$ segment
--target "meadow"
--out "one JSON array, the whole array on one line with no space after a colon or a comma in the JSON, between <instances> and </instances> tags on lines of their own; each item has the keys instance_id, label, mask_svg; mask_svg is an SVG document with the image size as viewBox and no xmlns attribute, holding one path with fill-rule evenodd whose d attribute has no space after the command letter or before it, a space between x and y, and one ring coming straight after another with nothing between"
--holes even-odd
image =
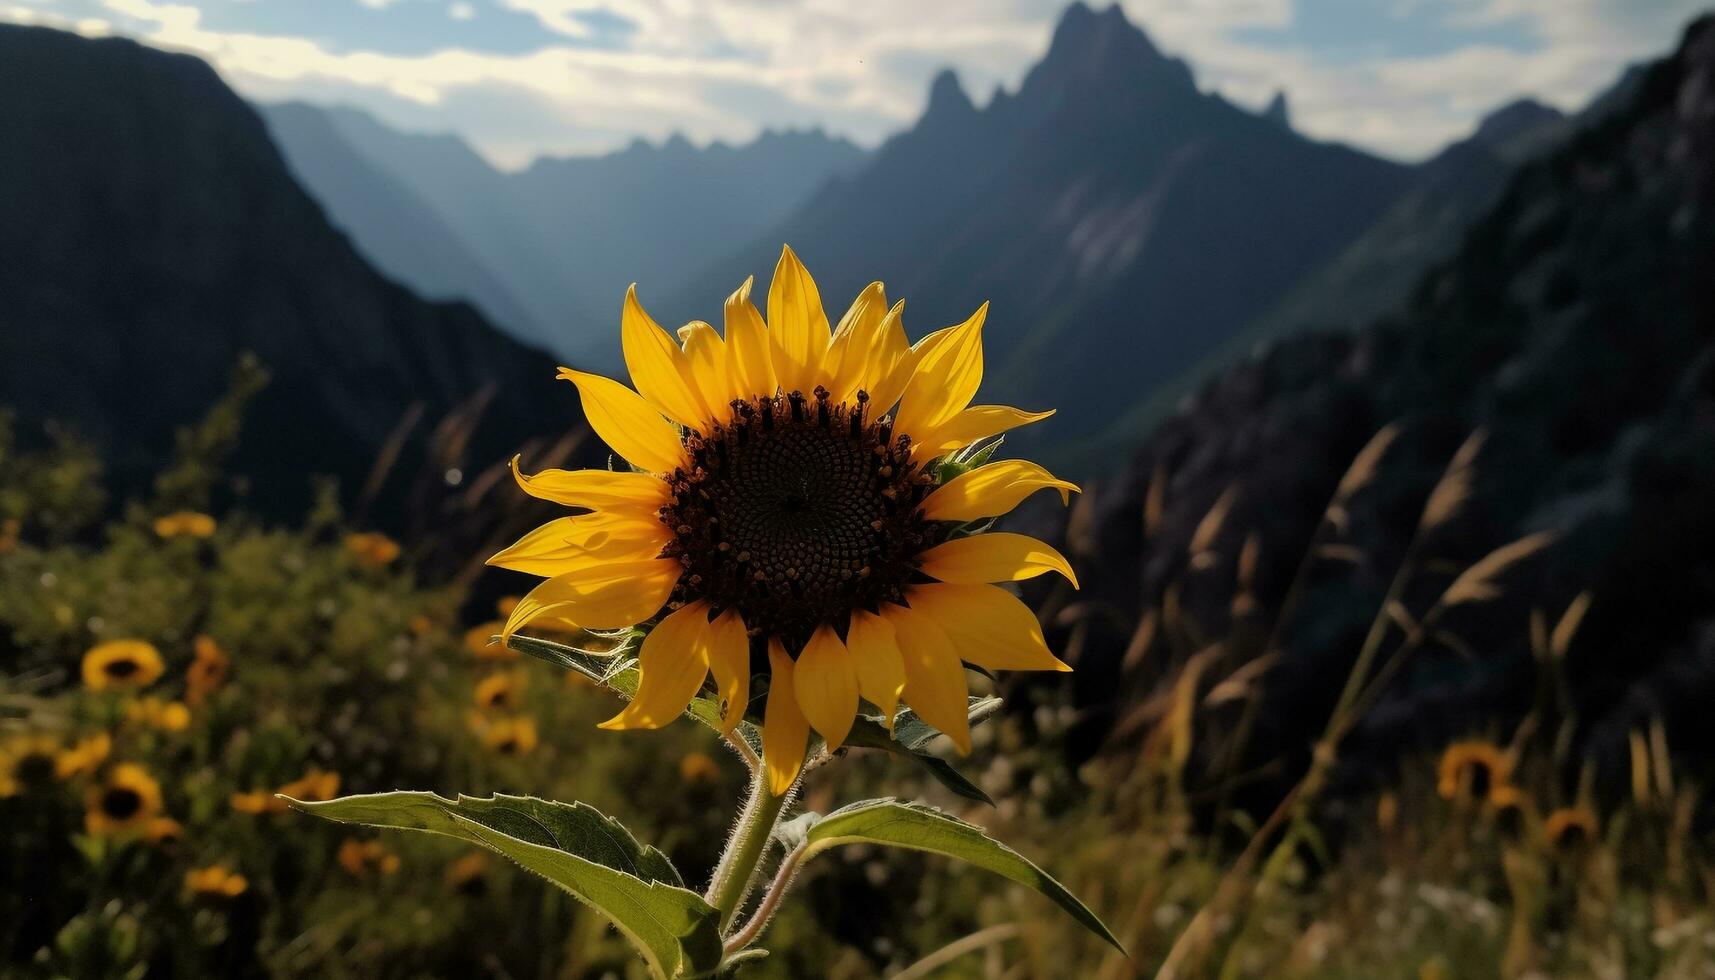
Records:
<instances>
[{"instance_id":1,"label":"meadow","mask_svg":"<svg viewBox=\"0 0 1715 980\"><path fill-rule=\"evenodd\" d=\"M0 940L8 975L30 977L635 977L644 971L604 919L496 855L433 836L361 831L290 811L277 793L305 801L405 787L477 795L506 792L589 802L664 850L690 879L706 877L722 848L726 812L747 781L743 764L714 734L686 723L628 736L595 729L616 702L588 679L490 642L515 597L414 571L414 545L357 525L342 512L332 485L295 527L266 526L229 506L220 462L241 437L243 390L181 436L177 455L142 500L110 500L99 457L72 438L25 453L0 429L0 767ZM1080 715L1063 683L973 677L973 692L999 694L1010 704L974 730L970 757L934 747L973 784L960 796L898 756L851 747L847 766L810 775L801 805L822 812L867 794L928 800L990 830L1055 875L1111 925L1130 956L1107 947L1031 892L940 859L864 846L843 848L804 874L799 897L769 927L769 956L743 968L748 977L1074 977L1708 977L1715 969L1715 877L1698 788L1676 773L1660 726L1634 733L1629 796L1604 800L1553 725L1557 664L1575 635L1587 599L1533 624L1543 703L1521 726L1491 729L1402 763L1387 785L1357 792L1329 785L1345 732L1412 643L1367 645L1345 686L1312 764L1273 812L1247 813L1228 799L1243 774L1221 768L1238 735L1207 724L1208 707L1248 697L1254 670L1213 677L1209 659L1165 630L1146 653L1163 680L1141 698L1132 734L1076 765L1065 735ZM1506 544L1456 577L1441 603L1483 602L1504 570L1544 545ZM1359 493L1387 444L1385 432L1354 464L1335 499ZM1467 473L1456 458L1427 511L1457 507Z\"/></svg>"}]
</instances>

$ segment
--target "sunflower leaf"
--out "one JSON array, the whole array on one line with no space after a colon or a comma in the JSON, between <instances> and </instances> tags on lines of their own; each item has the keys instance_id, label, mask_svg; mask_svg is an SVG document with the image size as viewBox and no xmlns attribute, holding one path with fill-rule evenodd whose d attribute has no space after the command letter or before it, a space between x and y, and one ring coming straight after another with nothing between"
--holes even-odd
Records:
<instances>
[{"instance_id":1,"label":"sunflower leaf","mask_svg":"<svg viewBox=\"0 0 1715 980\"><path fill-rule=\"evenodd\" d=\"M565 644L534 637L514 634L509 645L512 649L556 666L579 673L628 701L634 698L640 675L635 659L615 653L596 655ZM690 701L685 713L693 719L718 732L723 730L720 706L715 699L699 694ZM740 721L736 732L756 754L761 754L761 732L755 725L747 721Z\"/></svg>"},{"instance_id":2,"label":"sunflower leaf","mask_svg":"<svg viewBox=\"0 0 1715 980\"><path fill-rule=\"evenodd\" d=\"M338 822L423 831L453 837L490 848L550 881L612 920L643 956L653 974L660 978L698 975L717 968L722 954L717 912L695 893L684 888L678 873L660 850L640 844L621 824L583 803L566 804L513 796L443 798L433 793L397 791L318 802L287 800L294 808Z\"/></svg>"},{"instance_id":3,"label":"sunflower leaf","mask_svg":"<svg viewBox=\"0 0 1715 980\"><path fill-rule=\"evenodd\" d=\"M1054 902L1088 930L1124 953L1124 947L1097 915L1046 872L1004 844L986 835L983 829L930 806L880 798L853 804L828 814L806 831L804 861L829 848L845 844L864 843L894 846L948 856L985 869L1030 887Z\"/></svg>"},{"instance_id":4,"label":"sunflower leaf","mask_svg":"<svg viewBox=\"0 0 1715 980\"><path fill-rule=\"evenodd\" d=\"M941 733L906 707L897 713L891 733L884 725L881 715L859 715L846 739L846 745L883 750L909 760L920 766L941 785L960 797L993 806L993 800L945 759L924 750L924 746ZM971 697L968 710L970 723L973 727L992 717L1002 703L998 697Z\"/></svg>"}]
</instances>

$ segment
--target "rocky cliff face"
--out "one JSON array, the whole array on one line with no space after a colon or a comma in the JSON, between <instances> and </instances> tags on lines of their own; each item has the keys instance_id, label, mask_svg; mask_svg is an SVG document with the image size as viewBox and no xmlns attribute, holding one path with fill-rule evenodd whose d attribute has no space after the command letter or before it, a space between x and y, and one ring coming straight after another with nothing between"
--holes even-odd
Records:
<instances>
[{"instance_id":1,"label":"rocky cliff face","mask_svg":"<svg viewBox=\"0 0 1715 980\"><path fill-rule=\"evenodd\" d=\"M257 354L274 378L250 410L236 468L249 479L251 506L270 516L297 515L309 500L311 474L333 474L354 490L397 430L398 473L453 467L470 473L506 458L532 436L556 437L579 423L575 398L552 384L553 362L496 332L468 305L425 302L372 270L291 177L257 115L202 62L118 40L91 41L50 30L0 26L0 291L0 403L18 410L26 437L52 418L99 442L122 488L135 488L168 456L175 427L195 421L218 396L241 351ZM407 490L396 482L383 493L374 517L389 525ZM457 411L460 421L437 435L431 430Z\"/></svg>"},{"instance_id":2,"label":"rocky cliff face","mask_svg":"<svg viewBox=\"0 0 1715 980\"><path fill-rule=\"evenodd\" d=\"M1571 700L1537 714L1616 775L1628 733L1662 716L1671 746L1693 757L1703 776L1715 771L1715 566L1715 196L1715 18L1694 23L1677 53L1638 76L1630 101L1520 173L1450 261L1428 276L1413 307L1397 321L1352 336L1309 336L1280 343L1218 376L1144 444L1124 477L1096 490L1067 532L1088 589L1058 615L1059 636L1078 657L1082 700L1091 707L1090 744L1111 736L1138 706L1126 695L1182 673L1189 652L1227 638L1200 666L1203 692L1260 656L1279 656L1252 669L1261 710L1246 749L1251 764L1285 755L1297 766L1322 725L1397 568L1411 563L1398 623L1417 623L1461 571L1499 546L1544 531L1554 542L1503 571L1495 597L1452 607L1349 743L1356 777L1405 750L1473 732L1506 731L1534 706L1533 613L1551 627L1580 592L1594 598L1563 662ZM1399 435L1321 538L1318 555L1304 558L1347 466L1377 431L1392 424ZM1458 506L1420 533L1420 515L1449 461L1473 433L1485 434ZM1232 732L1243 698L1207 708L1211 726ZM1270 643L1271 629L1302 562L1306 572L1296 602ZM1405 627L1393 626L1386 647L1397 646Z\"/></svg>"}]
</instances>

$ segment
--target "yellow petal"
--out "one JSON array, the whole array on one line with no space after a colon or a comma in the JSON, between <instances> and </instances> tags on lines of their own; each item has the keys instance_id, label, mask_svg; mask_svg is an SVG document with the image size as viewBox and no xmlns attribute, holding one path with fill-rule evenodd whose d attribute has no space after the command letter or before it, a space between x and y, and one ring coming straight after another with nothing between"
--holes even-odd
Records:
<instances>
[{"instance_id":1,"label":"yellow petal","mask_svg":"<svg viewBox=\"0 0 1715 980\"><path fill-rule=\"evenodd\" d=\"M784 392L801 391L808 397L823 379L823 367L830 339L828 323L815 282L790 247L784 247L771 281L767 304L767 317L771 356L778 384Z\"/></svg>"},{"instance_id":2,"label":"yellow petal","mask_svg":"<svg viewBox=\"0 0 1715 980\"><path fill-rule=\"evenodd\" d=\"M595 433L617 454L639 468L654 473L670 473L684 462L684 454L679 431L640 395L610 379L563 367L559 371L559 377L573 382L578 388L586 417Z\"/></svg>"},{"instance_id":3,"label":"yellow petal","mask_svg":"<svg viewBox=\"0 0 1715 980\"><path fill-rule=\"evenodd\" d=\"M725 343L712 326L703 321L693 321L678 329L678 333L696 387L715 420L725 422L730 415L730 402Z\"/></svg>"},{"instance_id":4,"label":"yellow petal","mask_svg":"<svg viewBox=\"0 0 1715 980\"><path fill-rule=\"evenodd\" d=\"M737 399L747 400L774 395L778 386L769 346L769 333L760 314L749 298L754 278L749 278L726 300L725 311L728 400Z\"/></svg>"},{"instance_id":5,"label":"yellow petal","mask_svg":"<svg viewBox=\"0 0 1715 980\"><path fill-rule=\"evenodd\" d=\"M709 665L725 708L722 721L725 731L730 733L742 718L748 705L750 674L750 643L744 622L736 611L729 609L716 618L710 627Z\"/></svg>"},{"instance_id":6,"label":"yellow petal","mask_svg":"<svg viewBox=\"0 0 1715 980\"><path fill-rule=\"evenodd\" d=\"M1024 460L1003 460L978 467L962 474L933 491L923 504L922 513L926 519L963 522L1002 515L1009 512L1036 490L1053 487L1059 490L1064 504L1069 502L1069 492L1080 490L1076 485L1059 479L1037 464Z\"/></svg>"},{"instance_id":7,"label":"yellow petal","mask_svg":"<svg viewBox=\"0 0 1715 980\"><path fill-rule=\"evenodd\" d=\"M863 610L856 610L852 613L847 638L847 645L852 661L860 694L882 711L887 727L891 727L906 680L898 642L892 625L880 616Z\"/></svg>"},{"instance_id":8,"label":"yellow petal","mask_svg":"<svg viewBox=\"0 0 1715 980\"><path fill-rule=\"evenodd\" d=\"M622 509L557 519L533 530L511 546L488 559L487 564L528 574L549 577L599 564L657 558L671 538L670 530L655 517Z\"/></svg>"},{"instance_id":9,"label":"yellow petal","mask_svg":"<svg viewBox=\"0 0 1715 980\"><path fill-rule=\"evenodd\" d=\"M661 413L688 428L699 428L710 416L709 408L703 401L689 360L676 342L640 307L634 283L627 291L622 318L622 349L626 365L638 393Z\"/></svg>"},{"instance_id":10,"label":"yellow petal","mask_svg":"<svg viewBox=\"0 0 1715 980\"><path fill-rule=\"evenodd\" d=\"M522 473L519 464L520 457L515 455L510 464L518 486L531 496L568 506L598 510L616 509L631 512L653 514L670 500L670 489L667 483L652 474L603 470L572 470L548 469L529 476Z\"/></svg>"},{"instance_id":11,"label":"yellow petal","mask_svg":"<svg viewBox=\"0 0 1715 980\"><path fill-rule=\"evenodd\" d=\"M882 282L873 282L862 291L834 329L825 364L831 398L835 402L846 401L867 378L865 373L869 367L873 353L872 349L879 339L879 328L887 313L885 293Z\"/></svg>"},{"instance_id":12,"label":"yellow petal","mask_svg":"<svg viewBox=\"0 0 1715 980\"><path fill-rule=\"evenodd\" d=\"M1003 588L991 585L959 585L938 583L911 587L906 594L912 608L932 618L944 631L962 660L990 670L1040 670L1071 671L1071 667L1058 659L1049 651L1036 616L1022 601Z\"/></svg>"},{"instance_id":13,"label":"yellow petal","mask_svg":"<svg viewBox=\"0 0 1715 980\"><path fill-rule=\"evenodd\" d=\"M878 340L869 364L865 368L857 386L869 395L868 414L873 419L888 413L898 401L915 368L920 352L908 344L903 324L904 300L899 300L888 312L877 329Z\"/></svg>"},{"instance_id":14,"label":"yellow petal","mask_svg":"<svg viewBox=\"0 0 1715 980\"><path fill-rule=\"evenodd\" d=\"M922 573L944 582L966 584L980 584L1007 581L1020 581L1052 571L1060 572L1077 588L1077 579L1066 559L1050 546L1034 538L1010 532L991 532L951 540L926 550L920 557Z\"/></svg>"},{"instance_id":15,"label":"yellow petal","mask_svg":"<svg viewBox=\"0 0 1715 980\"><path fill-rule=\"evenodd\" d=\"M569 623L585 629L619 629L647 620L665 604L682 571L679 561L669 559L654 559L643 561L607 563L559 575L544 581L520 600L511 613L502 631L503 639L508 639L531 621L551 615L559 623Z\"/></svg>"},{"instance_id":16,"label":"yellow petal","mask_svg":"<svg viewBox=\"0 0 1715 980\"><path fill-rule=\"evenodd\" d=\"M914 442L921 433L933 431L951 420L967 407L980 385L983 372L981 331L989 305L985 302L967 321L954 328L922 355L903 394L897 418L896 430L913 436Z\"/></svg>"},{"instance_id":17,"label":"yellow petal","mask_svg":"<svg viewBox=\"0 0 1715 980\"><path fill-rule=\"evenodd\" d=\"M934 619L915 609L890 603L882 603L879 614L894 627L906 680L904 698L913 710L927 722L947 735L962 754L969 754L968 688L962 665L947 636Z\"/></svg>"},{"instance_id":18,"label":"yellow petal","mask_svg":"<svg viewBox=\"0 0 1715 980\"><path fill-rule=\"evenodd\" d=\"M1038 413L1032 413L1005 406L974 406L964 410L944 424L929 431L912 432L912 454L920 459L931 459L950 451L968 446L1023 425L1043 420L1054 414L1054 410Z\"/></svg>"},{"instance_id":19,"label":"yellow petal","mask_svg":"<svg viewBox=\"0 0 1715 980\"><path fill-rule=\"evenodd\" d=\"M794 690L803 714L827 742L830 751L839 748L851 728L857 709L858 685L849 653L831 626L823 625L816 630L800 654L794 669Z\"/></svg>"},{"instance_id":20,"label":"yellow petal","mask_svg":"<svg viewBox=\"0 0 1715 980\"><path fill-rule=\"evenodd\" d=\"M771 793L779 797L789 790L800 772L808 743L808 723L800 709L794 689L794 664L777 638L769 641L771 681L766 703L763 736L764 763Z\"/></svg>"},{"instance_id":21,"label":"yellow petal","mask_svg":"<svg viewBox=\"0 0 1715 980\"><path fill-rule=\"evenodd\" d=\"M644 639L638 660L639 678L635 695L622 711L597 727L611 730L659 728L671 722L684 712L708 673L708 605L697 600L666 616Z\"/></svg>"}]
</instances>

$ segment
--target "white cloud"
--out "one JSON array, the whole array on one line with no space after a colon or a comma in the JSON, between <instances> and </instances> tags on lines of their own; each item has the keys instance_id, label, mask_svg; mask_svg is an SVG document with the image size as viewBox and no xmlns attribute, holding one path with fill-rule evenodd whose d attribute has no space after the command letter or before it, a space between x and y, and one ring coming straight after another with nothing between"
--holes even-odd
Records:
<instances>
[{"instance_id":1,"label":"white cloud","mask_svg":"<svg viewBox=\"0 0 1715 980\"><path fill-rule=\"evenodd\" d=\"M86 34L114 29L210 59L236 88L256 98L307 97L358 104L398 124L459 131L503 164L520 164L538 152L588 152L608 148L639 135L657 139L677 130L696 140L748 138L763 126L820 122L869 144L910 123L922 107L929 77L942 66L953 65L978 101L998 84L1013 88L1045 49L1064 0L867 0L730 0L495 0L543 25L544 47L525 54L501 54L460 48L460 27L448 27L447 49L408 55L364 50L360 38L344 38L337 50L317 39L210 29L192 1L104 0L109 17L86 25ZM1571 109L1608 83L1627 61L1665 50L1697 0L1394 0L1397 9L1440 11L1448 22L1473 26L1519 24L1539 43L1530 52L1474 44L1433 56L1330 60L1313 50L1245 41L1244 28L1289 28L1297 0L1124 0L1127 13L1166 50L1190 60L1202 84L1242 104L1261 106L1277 88L1288 92L1296 125L1308 133L1402 156L1423 155L1469 130L1483 112L1513 97L1529 94ZM22 21L54 0L29 0L33 7L0 7L0 17ZM511 102L537 115L500 121L489 108ZM468 0L437 8L456 21L478 12ZM616 45L601 23L616 17L633 26ZM399 0L356 0L377 8Z\"/></svg>"}]
</instances>

